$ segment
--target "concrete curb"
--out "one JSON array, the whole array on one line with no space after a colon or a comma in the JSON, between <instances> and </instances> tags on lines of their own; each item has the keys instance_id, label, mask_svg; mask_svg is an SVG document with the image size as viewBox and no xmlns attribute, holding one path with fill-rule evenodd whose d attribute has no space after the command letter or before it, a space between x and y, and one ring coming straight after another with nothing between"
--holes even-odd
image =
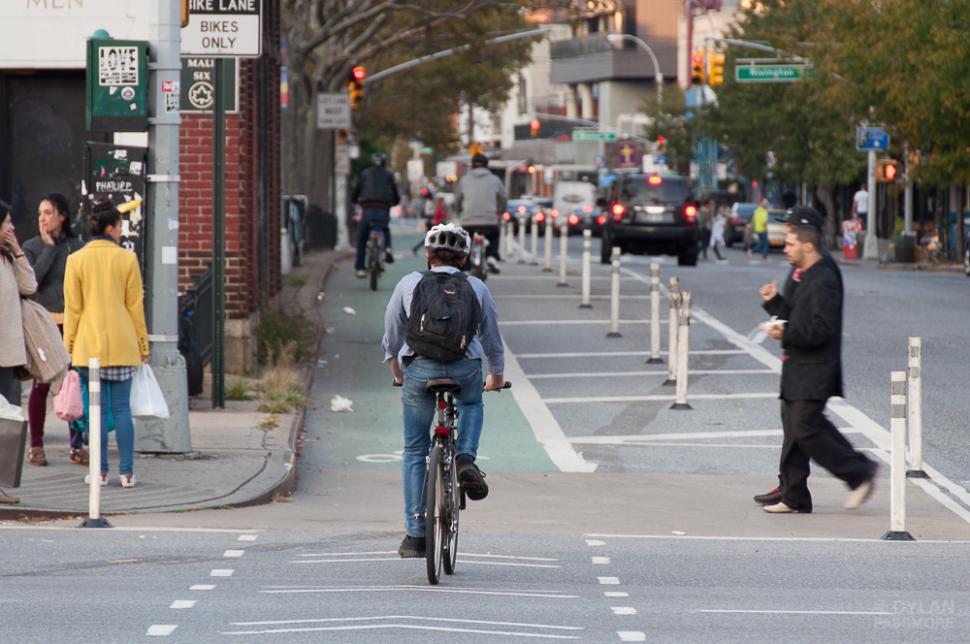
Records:
<instances>
[{"instance_id":1,"label":"concrete curb","mask_svg":"<svg viewBox=\"0 0 970 644\"><path fill-rule=\"evenodd\" d=\"M859 269L872 269L882 271L948 273L963 273L963 267L961 263L954 262L938 264L912 263L886 262L880 262L873 260L847 260L836 258L836 262L840 267Z\"/></svg>"},{"instance_id":2,"label":"concrete curb","mask_svg":"<svg viewBox=\"0 0 970 644\"><path fill-rule=\"evenodd\" d=\"M230 507L244 507L269 503L275 496L292 494L296 489L298 480L298 458L300 450L298 444L304 429L307 409L305 404L298 412L292 421L287 443L287 447L282 459L286 472L277 483L265 492L249 500L230 505ZM308 402L315 381L316 367L315 360L319 352L325 332L325 325L320 323L313 345L313 358L304 370L306 382L303 393ZM321 275L316 290L323 291L336 264L341 261L346 260L349 255L333 250L334 255Z\"/></svg>"}]
</instances>

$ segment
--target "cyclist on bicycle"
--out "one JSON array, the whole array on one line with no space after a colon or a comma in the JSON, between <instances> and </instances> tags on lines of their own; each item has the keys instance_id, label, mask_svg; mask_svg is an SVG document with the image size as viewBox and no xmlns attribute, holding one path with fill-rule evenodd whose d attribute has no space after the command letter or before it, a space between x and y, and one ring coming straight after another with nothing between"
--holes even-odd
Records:
<instances>
[{"instance_id":1,"label":"cyclist on bicycle","mask_svg":"<svg viewBox=\"0 0 970 644\"><path fill-rule=\"evenodd\" d=\"M488 169L488 159L483 153L472 156L472 169L459 182L455 190L456 209L460 212L460 223L470 235L480 234L489 241L486 251L486 263L490 271L496 274L500 272L497 266L499 259L499 221L507 203L507 194L502 180Z\"/></svg>"},{"instance_id":2,"label":"cyclist on bicycle","mask_svg":"<svg viewBox=\"0 0 970 644\"><path fill-rule=\"evenodd\" d=\"M384 154L377 153L372 156L372 166L363 171L359 177L352 194L353 203L360 205L363 211L362 218L358 227L355 275L359 278L366 278L365 263L366 246L371 227L380 226L383 230L385 238L385 261L392 264L394 260L391 250L390 217L390 208L400 203L400 195L393 175L386 167L386 158Z\"/></svg>"},{"instance_id":3,"label":"cyclist on bicycle","mask_svg":"<svg viewBox=\"0 0 970 644\"><path fill-rule=\"evenodd\" d=\"M474 462L483 425L483 357L488 359L488 375L484 380L484 391L498 390L504 386L504 351L494 302L485 283L460 271L469 254L470 238L467 232L454 224L442 224L432 228L424 238L429 270L405 275L395 288L386 310L383 349L395 382L403 385L404 447L403 459L404 503L406 534L399 549L401 557L422 557L425 553L425 526L422 493L431 441L430 430L435 412L435 395L426 391L426 382L438 378L450 378L462 386L455 398L459 411L457 471L460 483L468 499L481 500L488 495L484 475ZM455 359L442 359L442 355L458 355ZM425 354L436 354L436 359Z\"/></svg>"}]
</instances>

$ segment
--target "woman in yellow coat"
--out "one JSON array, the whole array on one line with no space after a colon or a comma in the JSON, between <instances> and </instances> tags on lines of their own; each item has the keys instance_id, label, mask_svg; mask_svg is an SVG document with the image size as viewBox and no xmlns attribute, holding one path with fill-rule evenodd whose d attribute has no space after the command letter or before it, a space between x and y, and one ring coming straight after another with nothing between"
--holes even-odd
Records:
<instances>
[{"instance_id":1,"label":"woman in yellow coat","mask_svg":"<svg viewBox=\"0 0 970 644\"><path fill-rule=\"evenodd\" d=\"M142 279L136 256L118 245L122 230L122 214L107 200L95 200L88 224L88 232L92 239L86 246L68 257L64 285L65 304L64 341L73 363L85 376L89 358L100 358L102 391L108 394L115 423L119 458L119 472L122 488L134 487L136 481L133 472L134 429L130 406L131 379L140 363L148 362L149 350L144 311ZM101 448L101 483L106 486L108 471L107 446L107 429L103 416Z\"/></svg>"}]
</instances>

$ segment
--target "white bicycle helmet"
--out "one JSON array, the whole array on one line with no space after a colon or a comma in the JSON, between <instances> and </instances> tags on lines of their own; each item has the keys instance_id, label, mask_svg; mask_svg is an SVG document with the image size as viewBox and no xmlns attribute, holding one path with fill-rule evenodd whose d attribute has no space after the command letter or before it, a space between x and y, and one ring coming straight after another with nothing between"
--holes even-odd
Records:
<instances>
[{"instance_id":1,"label":"white bicycle helmet","mask_svg":"<svg viewBox=\"0 0 970 644\"><path fill-rule=\"evenodd\" d=\"M461 227L451 223L439 224L431 228L426 235L424 246L426 250L446 250L451 251L461 256L467 256L470 251L471 241L468 233Z\"/></svg>"}]
</instances>

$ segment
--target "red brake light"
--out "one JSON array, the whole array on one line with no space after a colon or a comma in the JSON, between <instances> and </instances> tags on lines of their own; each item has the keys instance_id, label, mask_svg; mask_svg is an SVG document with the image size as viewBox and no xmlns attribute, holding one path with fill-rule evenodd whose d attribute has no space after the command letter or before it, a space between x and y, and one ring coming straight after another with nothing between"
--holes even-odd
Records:
<instances>
[{"instance_id":1,"label":"red brake light","mask_svg":"<svg viewBox=\"0 0 970 644\"><path fill-rule=\"evenodd\" d=\"M552 209L551 213L554 220L555 219L558 217L558 213L559 214L557 209Z\"/></svg>"},{"instance_id":2,"label":"red brake light","mask_svg":"<svg viewBox=\"0 0 970 644\"><path fill-rule=\"evenodd\" d=\"M655 186L662 184L663 178L657 175L651 175L647 180L648 184Z\"/></svg>"},{"instance_id":3,"label":"red brake light","mask_svg":"<svg viewBox=\"0 0 970 644\"><path fill-rule=\"evenodd\" d=\"M543 212L539 212L535 217L536 222L539 223L543 223L545 220L545 215Z\"/></svg>"},{"instance_id":4,"label":"red brake light","mask_svg":"<svg viewBox=\"0 0 970 644\"><path fill-rule=\"evenodd\" d=\"M503 221L507 221L506 222L511 220L511 216L509 212L507 212L507 211L503 213Z\"/></svg>"},{"instance_id":5,"label":"red brake light","mask_svg":"<svg viewBox=\"0 0 970 644\"><path fill-rule=\"evenodd\" d=\"M597 217L597 223L600 225L604 225L606 222L606 217L605 215L601 215Z\"/></svg>"},{"instance_id":6,"label":"red brake light","mask_svg":"<svg viewBox=\"0 0 970 644\"><path fill-rule=\"evenodd\" d=\"M580 223L580 219L577 215L573 214L571 214L568 218L568 224L571 225L577 225Z\"/></svg>"},{"instance_id":7,"label":"red brake light","mask_svg":"<svg viewBox=\"0 0 970 644\"><path fill-rule=\"evenodd\" d=\"M521 214L525 214L526 212L526 207L524 206L518 206L517 211L517 212Z\"/></svg>"},{"instance_id":8,"label":"red brake light","mask_svg":"<svg viewBox=\"0 0 970 644\"><path fill-rule=\"evenodd\" d=\"M697 215L697 208L693 205L687 205L684 210L684 214L687 220L688 224L692 225L696 223Z\"/></svg>"}]
</instances>

